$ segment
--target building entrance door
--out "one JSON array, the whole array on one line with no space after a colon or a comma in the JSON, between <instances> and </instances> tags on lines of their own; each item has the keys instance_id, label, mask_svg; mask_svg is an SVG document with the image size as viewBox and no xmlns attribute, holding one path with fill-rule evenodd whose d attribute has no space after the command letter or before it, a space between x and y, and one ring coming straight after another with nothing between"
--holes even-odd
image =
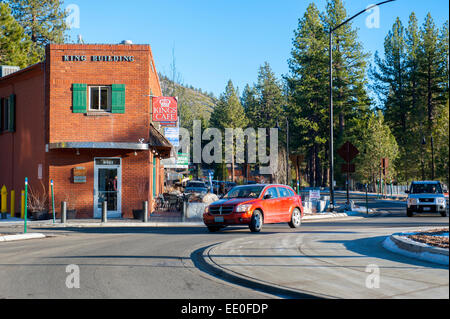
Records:
<instances>
[{"instance_id":1,"label":"building entrance door","mask_svg":"<svg viewBox=\"0 0 450 319\"><path fill-rule=\"evenodd\" d=\"M102 210L102 205L106 200L107 204L108 218L121 218L121 158L96 158L94 166L94 218L101 218Z\"/></svg>"}]
</instances>

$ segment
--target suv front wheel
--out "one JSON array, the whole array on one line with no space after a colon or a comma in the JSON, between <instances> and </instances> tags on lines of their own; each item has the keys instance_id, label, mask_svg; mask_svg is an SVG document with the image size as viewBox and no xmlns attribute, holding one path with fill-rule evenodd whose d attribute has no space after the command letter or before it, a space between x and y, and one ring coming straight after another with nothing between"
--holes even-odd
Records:
<instances>
[{"instance_id":1,"label":"suv front wheel","mask_svg":"<svg viewBox=\"0 0 450 319\"><path fill-rule=\"evenodd\" d=\"M253 213L249 226L251 232L260 232L262 228L263 222L263 215L260 211L256 210Z\"/></svg>"},{"instance_id":2,"label":"suv front wheel","mask_svg":"<svg viewBox=\"0 0 450 319\"><path fill-rule=\"evenodd\" d=\"M411 210L407 209L407 217L412 217L413 216L413 212Z\"/></svg>"}]
</instances>

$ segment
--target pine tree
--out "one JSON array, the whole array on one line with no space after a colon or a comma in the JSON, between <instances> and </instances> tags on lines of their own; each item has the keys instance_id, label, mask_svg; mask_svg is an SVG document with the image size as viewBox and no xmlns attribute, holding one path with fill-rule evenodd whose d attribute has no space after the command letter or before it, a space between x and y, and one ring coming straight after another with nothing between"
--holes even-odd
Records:
<instances>
[{"instance_id":1,"label":"pine tree","mask_svg":"<svg viewBox=\"0 0 450 319\"><path fill-rule=\"evenodd\" d=\"M223 131L227 128L233 128L231 129L241 128L243 129L247 127L248 121L243 107L241 103L236 89L235 89L231 80L229 80L224 93L222 93L212 114L210 120L210 127L221 129ZM224 144L224 148L225 152L231 152L232 156L232 161L231 165L232 173L232 179L234 182L235 176L235 159L234 142L233 145L228 145ZM223 168L223 164L219 167Z\"/></svg>"},{"instance_id":2,"label":"pine tree","mask_svg":"<svg viewBox=\"0 0 450 319\"><path fill-rule=\"evenodd\" d=\"M41 60L45 54L45 46L49 43L64 43L65 39L65 32L67 28L65 20L67 14L62 7L62 1L58 0L7 0L11 8L14 17L24 29L25 33L29 36L34 45L33 49Z\"/></svg>"},{"instance_id":3,"label":"pine tree","mask_svg":"<svg viewBox=\"0 0 450 319\"><path fill-rule=\"evenodd\" d=\"M301 19L299 19L298 28L294 31L293 46L291 53L291 57L288 61L290 73L286 78L289 90L288 114L291 124L291 137L292 143L291 148L296 152L306 154L306 159L309 164L309 181L310 185L321 184L319 173L320 168L319 155L320 149L326 144L328 133L328 82L328 60L324 53L327 47L327 38L316 4L310 3Z\"/></svg>"},{"instance_id":4,"label":"pine tree","mask_svg":"<svg viewBox=\"0 0 450 319\"><path fill-rule=\"evenodd\" d=\"M30 54L31 42L20 25L11 14L11 11L7 3L0 3L0 64L18 66L22 68L35 62Z\"/></svg>"},{"instance_id":5,"label":"pine tree","mask_svg":"<svg viewBox=\"0 0 450 319\"><path fill-rule=\"evenodd\" d=\"M376 181L380 175L380 170L381 158L388 158L390 164L388 166L386 173L386 177L389 181L395 178L395 165L398 154L398 146L396 140L389 127L384 121L384 117L381 111L378 111L373 113L369 116L368 121L363 124L364 128L360 131L364 133L351 142L360 150L360 154L355 158L356 174L360 181L364 183L372 183L372 190L375 190Z\"/></svg>"},{"instance_id":6,"label":"pine tree","mask_svg":"<svg viewBox=\"0 0 450 319\"><path fill-rule=\"evenodd\" d=\"M418 58L419 62L419 82L422 90L423 102L426 107L426 126L425 137L427 141L426 161L428 162L429 172L428 176L435 179L435 157L430 157L435 148L433 134L436 124L436 120L441 114L447 99L445 94L448 83L448 79L442 69L444 55L440 54L439 33L430 14L428 13L422 26L420 31L421 39Z\"/></svg>"}]
</instances>

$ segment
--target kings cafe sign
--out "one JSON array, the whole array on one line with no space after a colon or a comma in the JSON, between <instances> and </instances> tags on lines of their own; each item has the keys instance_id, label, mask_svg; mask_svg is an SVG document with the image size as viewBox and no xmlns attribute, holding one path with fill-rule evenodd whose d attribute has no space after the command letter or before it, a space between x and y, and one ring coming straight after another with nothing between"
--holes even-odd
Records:
<instances>
[{"instance_id":1,"label":"kings cafe sign","mask_svg":"<svg viewBox=\"0 0 450 319\"><path fill-rule=\"evenodd\" d=\"M155 122L175 122L178 120L177 115L177 101L175 97L153 97L152 100L153 111L152 120Z\"/></svg>"}]
</instances>

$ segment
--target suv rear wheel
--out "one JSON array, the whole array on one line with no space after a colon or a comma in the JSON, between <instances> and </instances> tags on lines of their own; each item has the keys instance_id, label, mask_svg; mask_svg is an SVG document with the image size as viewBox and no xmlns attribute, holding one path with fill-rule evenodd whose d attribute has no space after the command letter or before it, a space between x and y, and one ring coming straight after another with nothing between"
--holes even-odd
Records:
<instances>
[{"instance_id":1,"label":"suv rear wheel","mask_svg":"<svg viewBox=\"0 0 450 319\"><path fill-rule=\"evenodd\" d=\"M291 228L299 228L301 224L301 213L299 209L298 208L294 208L294 209L291 216L291 221L288 223Z\"/></svg>"}]
</instances>

